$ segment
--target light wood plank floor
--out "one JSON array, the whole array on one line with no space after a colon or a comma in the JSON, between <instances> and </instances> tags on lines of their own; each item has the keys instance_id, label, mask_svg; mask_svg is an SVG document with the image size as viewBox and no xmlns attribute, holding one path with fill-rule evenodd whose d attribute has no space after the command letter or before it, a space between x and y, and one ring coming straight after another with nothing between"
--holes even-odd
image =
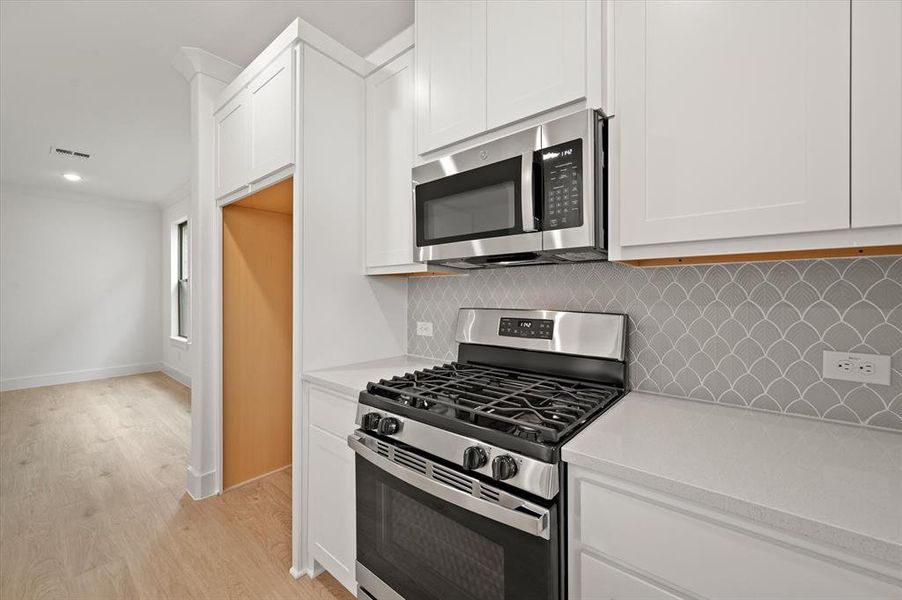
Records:
<instances>
[{"instance_id":1,"label":"light wood plank floor","mask_svg":"<svg viewBox=\"0 0 902 600\"><path fill-rule=\"evenodd\" d=\"M293 579L287 572L290 566L291 474L285 470L216 498L195 502L184 492L190 424L189 390L159 372L90 382L0 393L0 597L4 600L40 598L80 598L94 600L109 598L280 598L328 600L354 598L331 577Z\"/></svg>"}]
</instances>

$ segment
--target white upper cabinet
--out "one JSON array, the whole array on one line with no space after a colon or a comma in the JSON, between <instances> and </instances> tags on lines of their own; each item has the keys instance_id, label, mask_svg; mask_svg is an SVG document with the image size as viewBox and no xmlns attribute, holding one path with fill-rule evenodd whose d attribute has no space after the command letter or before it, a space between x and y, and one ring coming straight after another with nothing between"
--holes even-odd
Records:
<instances>
[{"instance_id":1,"label":"white upper cabinet","mask_svg":"<svg viewBox=\"0 0 902 600\"><path fill-rule=\"evenodd\" d=\"M487 129L499 127L584 97L586 93L586 0L487 0L486 81L487 88L486 103Z\"/></svg>"},{"instance_id":2,"label":"white upper cabinet","mask_svg":"<svg viewBox=\"0 0 902 600\"><path fill-rule=\"evenodd\" d=\"M294 162L294 124L295 110L294 61L295 49L289 47L249 84L251 145L250 149L250 176L252 181L262 178Z\"/></svg>"},{"instance_id":3,"label":"white upper cabinet","mask_svg":"<svg viewBox=\"0 0 902 600\"><path fill-rule=\"evenodd\" d=\"M417 154L423 154L587 97L587 58L597 54L588 51L588 32L599 33L602 25L600 16L589 28L587 0L416 0Z\"/></svg>"},{"instance_id":4,"label":"white upper cabinet","mask_svg":"<svg viewBox=\"0 0 902 600\"><path fill-rule=\"evenodd\" d=\"M218 110L215 115L215 193L217 198L233 193L249 182L250 163L249 95L245 89Z\"/></svg>"},{"instance_id":5,"label":"white upper cabinet","mask_svg":"<svg viewBox=\"0 0 902 600\"><path fill-rule=\"evenodd\" d=\"M620 245L627 246L832 230L849 228L850 3L830 0L715 2L617 1L613 15L614 85L614 122L619 140ZM895 120L899 118L898 83L895 88ZM898 125L894 142L898 164ZM899 75L897 46L895 76Z\"/></svg>"},{"instance_id":6,"label":"white upper cabinet","mask_svg":"<svg viewBox=\"0 0 902 600\"><path fill-rule=\"evenodd\" d=\"M851 158L852 210L852 227L865 227L902 224L902 9L899 1L871 0L853 0L852 5L852 154Z\"/></svg>"},{"instance_id":7,"label":"white upper cabinet","mask_svg":"<svg viewBox=\"0 0 902 600\"><path fill-rule=\"evenodd\" d=\"M418 153L423 153L479 133L486 128L485 96L486 82L486 0L463 0L453 1L423 0L416 3L416 44Z\"/></svg>"},{"instance_id":8,"label":"white upper cabinet","mask_svg":"<svg viewBox=\"0 0 902 600\"><path fill-rule=\"evenodd\" d=\"M404 272L424 270L424 265L413 265L413 242L411 172L414 158L414 90L413 51L409 51L366 78L366 261L367 273L382 268L398 267Z\"/></svg>"},{"instance_id":9,"label":"white upper cabinet","mask_svg":"<svg viewBox=\"0 0 902 600\"><path fill-rule=\"evenodd\" d=\"M229 196L232 200L252 191L252 187L265 187L281 179L285 174L284 169L293 165L295 151L296 63L299 46L292 45L261 68L251 64L239 78L246 77L249 82L233 93L228 87L225 93L234 95L215 112L216 135L215 139L216 199Z\"/></svg>"}]
</instances>

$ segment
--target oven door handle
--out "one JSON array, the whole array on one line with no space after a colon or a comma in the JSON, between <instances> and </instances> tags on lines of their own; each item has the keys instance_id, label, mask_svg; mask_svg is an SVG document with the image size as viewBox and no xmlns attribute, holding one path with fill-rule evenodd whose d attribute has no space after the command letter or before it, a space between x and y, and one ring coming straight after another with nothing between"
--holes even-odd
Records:
<instances>
[{"instance_id":1,"label":"oven door handle","mask_svg":"<svg viewBox=\"0 0 902 600\"><path fill-rule=\"evenodd\" d=\"M378 447L378 440L367 435L356 433L348 436L348 445L360 456L384 471L424 492L471 512L544 539L550 539L550 511L546 508L503 492L505 505L486 500L438 481L432 478L436 463L419 457L426 465L426 475L400 464L376 451L373 447ZM474 489L479 490L480 482L466 475L457 475L475 483ZM390 457L394 455L394 447L387 443Z\"/></svg>"}]
</instances>

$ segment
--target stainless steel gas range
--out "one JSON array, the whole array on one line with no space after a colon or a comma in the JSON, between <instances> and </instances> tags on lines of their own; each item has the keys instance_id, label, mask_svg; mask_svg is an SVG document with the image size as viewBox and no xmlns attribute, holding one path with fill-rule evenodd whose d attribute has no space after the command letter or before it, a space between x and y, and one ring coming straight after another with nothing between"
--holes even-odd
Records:
<instances>
[{"instance_id":1,"label":"stainless steel gas range","mask_svg":"<svg viewBox=\"0 0 902 600\"><path fill-rule=\"evenodd\" d=\"M458 316L458 361L372 383L359 396L356 431L347 440L356 453L357 565L358 597L376 600L560 600L566 597L566 561L565 466L560 460L560 446L625 395L627 382L626 346L627 322L626 315L535 310L461 309Z\"/></svg>"}]
</instances>

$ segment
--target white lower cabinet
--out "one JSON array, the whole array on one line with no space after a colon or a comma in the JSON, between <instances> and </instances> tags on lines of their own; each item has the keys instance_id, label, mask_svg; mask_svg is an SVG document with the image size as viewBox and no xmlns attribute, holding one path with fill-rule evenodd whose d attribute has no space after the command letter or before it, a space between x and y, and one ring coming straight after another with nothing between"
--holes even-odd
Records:
<instances>
[{"instance_id":1,"label":"white lower cabinet","mask_svg":"<svg viewBox=\"0 0 902 600\"><path fill-rule=\"evenodd\" d=\"M701 507L579 468L574 466L569 473L569 562L570 600L615 600L637 598L849 598L894 599L902 597L902 586L893 584L885 574L885 567L876 565L873 573L862 565L862 559L848 556L838 549L813 547L811 543L795 546L787 534L730 518Z\"/></svg>"},{"instance_id":2,"label":"white lower cabinet","mask_svg":"<svg viewBox=\"0 0 902 600\"><path fill-rule=\"evenodd\" d=\"M305 495L308 503L307 524L309 557L322 568L326 570L351 591L356 590L355 564L356 558L355 456L345 440L355 427L356 397L347 397L308 384L307 390L308 416L308 457L308 480Z\"/></svg>"},{"instance_id":3,"label":"white lower cabinet","mask_svg":"<svg viewBox=\"0 0 902 600\"><path fill-rule=\"evenodd\" d=\"M580 571L579 592L579 597L585 600L636 600L641 599L645 600L672 599L679 597L662 590L642 579L626 572L610 564L604 560L583 550L579 553L578 562Z\"/></svg>"}]
</instances>

